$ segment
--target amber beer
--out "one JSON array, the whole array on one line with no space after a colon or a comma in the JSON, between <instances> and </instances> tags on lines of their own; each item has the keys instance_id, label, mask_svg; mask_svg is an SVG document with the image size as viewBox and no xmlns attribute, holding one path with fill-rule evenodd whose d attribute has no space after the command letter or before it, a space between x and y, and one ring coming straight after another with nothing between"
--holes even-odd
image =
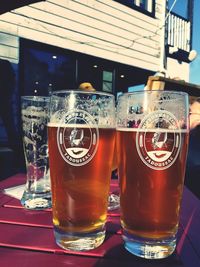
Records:
<instances>
[{"instance_id":1,"label":"amber beer","mask_svg":"<svg viewBox=\"0 0 200 267\"><path fill-rule=\"evenodd\" d=\"M159 146L155 149L153 141L157 133L156 131L142 132L142 130L138 133L138 129L125 128L117 129L117 142L119 161L119 172L121 192L121 225L128 234L142 238L162 240L175 235L177 231L179 218L180 202L182 195L186 156L188 141L188 135L186 131L182 130L176 132L172 131L159 133L168 137L168 142L167 146L163 146L165 150L161 152ZM143 139L139 136L145 137L145 145L139 143L141 151L138 152L137 136L140 143ZM150 153L157 157L159 161L155 161L149 158ZM141 159L139 153L143 154L144 150L148 153ZM171 157L165 156L171 151ZM172 145L175 136L175 146Z\"/></svg>"},{"instance_id":2,"label":"amber beer","mask_svg":"<svg viewBox=\"0 0 200 267\"><path fill-rule=\"evenodd\" d=\"M69 142L71 142L68 137L72 135L74 129L80 133L79 138L84 130L84 135L88 136L92 130L83 125L82 129L80 124L76 127L68 125L64 127L60 125L49 123L48 128L49 156L50 162L50 169L52 192L52 200L53 220L54 226L57 232L70 233L85 233L105 228L104 227L107 215L107 206L110 181L110 176L112 165L113 153L116 130L112 128L102 128L98 129L99 134L99 138L96 152L91 160L87 159L92 155L84 155L81 159L78 156L81 151L75 150L76 146L72 147L73 153L77 155L77 159L69 156L71 152L67 155L68 148ZM58 133L63 134L65 142L64 150L58 146L59 137ZM85 138L81 144L83 148L88 146L89 138ZM89 162L83 164L84 159Z\"/></svg>"}]
</instances>

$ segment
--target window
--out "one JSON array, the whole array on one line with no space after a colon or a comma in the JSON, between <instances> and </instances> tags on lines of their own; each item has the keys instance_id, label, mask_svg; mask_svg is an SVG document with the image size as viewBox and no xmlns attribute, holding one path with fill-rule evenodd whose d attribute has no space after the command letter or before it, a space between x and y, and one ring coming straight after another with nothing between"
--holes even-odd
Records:
<instances>
[{"instance_id":1,"label":"window","mask_svg":"<svg viewBox=\"0 0 200 267\"><path fill-rule=\"evenodd\" d=\"M106 92L112 93L113 81L113 72L109 71L107 71L103 70L103 83L102 90Z\"/></svg>"},{"instance_id":2,"label":"window","mask_svg":"<svg viewBox=\"0 0 200 267\"><path fill-rule=\"evenodd\" d=\"M20 80L19 78L21 95L50 95L51 91L78 88L81 83L88 82L98 91L112 93L116 96L118 92L127 92L128 88L140 84L144 83L147 78L155 73L137 68L100 58L81 53L76 52L37 42L31 41L32 40L20 39Z\"/></svg>"},{"instance_id":3,"label":"window","mask_svg":"<svg viewBox=\"0 0 200 267\"><path fill-rule=\"evenodd\" d=\"M22 89L22 95L49 95L53 91L57 90L61 90L70 88L74 88L75 84L75 79L76 61L73 55L69 52L65 50L35 42L30 41L21 39L20 46L21 44L20 56L20 60L21 66L20 70L21 74L21 82L20 86Z\"/></svg>"},{"instance_id":4,"label":"window","mask_svg":"<svg viewBox=\"0 0 200 267\"><path fill-rule=\"evenodd\" d=\"M118 2L124 5L128 6L141 12L149 15L154 16L155 12L155 0L116 0L116 2Z\"/></svg>"},{"instance_id":5,"label":"window","mask_svg":"<svg viewBox=\"0 0 200 267\"><path fill-rule=\"evenodd\" d=\"M152 0L151 1L147 0L134 0L134 4L139 7L151 13L152 11Z\"/></svg>"},{"instance_id":6,"label":"window","mask_svg":"<svg viewBox=\"0 0 200 267\"><path fill-rule=\"evenodd\" d=\"M106 60L86 55L80 55L78 59L78 78L79 84L83 82L90 82L96 90L101 91L112 93L113 93L114 83L114 77L113 73L114 71L114 67L112 63Z\"/></svg>"}]
</instances>

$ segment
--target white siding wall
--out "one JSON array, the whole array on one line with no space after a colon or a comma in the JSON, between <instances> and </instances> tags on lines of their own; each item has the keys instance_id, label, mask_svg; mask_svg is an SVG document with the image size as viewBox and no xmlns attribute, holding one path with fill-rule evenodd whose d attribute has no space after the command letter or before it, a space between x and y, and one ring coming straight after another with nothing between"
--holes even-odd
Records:
<instances>
[{"instance_id":1,"label":"white siding wall","mask_svg":"<svg viewBox=\"0 0 200 267\"><path fill-rule=\"evenodd\" d=\"M10 34L4 33L0 31L0 58L7 59L11 62L16 63L18 63L19 53L19 40L18 36Z\"/></svg>"},{"instance_id":2,"label":"white siding wall","mask_svg":"<svg viewBox=\"0 0 200 267\"><path fill-rule=\"evenodd\" d=\"M160 58L161 53L162 41L163 19L164 15L163 6L165 1L156 0L156 18L150 17L114 1L108 0L47 0L47 1L20 8L10 12L0 15L0 57L7 58L13 62L17 62L19 58L19 44L18 39L21 37L76 51L130 65L154 71L158 70L162 61Z\"/></svg>"},{"instance_id":3,"label":"white siding wall","mask_svg":"<svg viewBox=\"0 0 200 267\"><path fill-rule=\"evenodd\" d=\"M180 62L177 60L172 58L168 58L167 61L167 74L168 74L170 78L178 78L187 82L189 82L189 64L185 62Z\"/></svg>"}]
</instances>

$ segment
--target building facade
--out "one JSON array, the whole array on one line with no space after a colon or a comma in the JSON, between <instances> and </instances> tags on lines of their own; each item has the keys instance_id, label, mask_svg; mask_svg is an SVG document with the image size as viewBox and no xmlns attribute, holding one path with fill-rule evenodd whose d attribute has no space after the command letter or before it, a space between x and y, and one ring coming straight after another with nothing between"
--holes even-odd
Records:
<instances>
[{"instance_id":1,"label":"building facade","mask_svg":"<svg viewBox=\"0 0 200 267\"><path fill-rule=\"evenodd\" d=\"M143 1L137 0L132 1L90 0L84 0L80 1L72 0L47 0L13 10L0 16L0 58L5 58L17 65L21 62L24 67L24 49L28 49L37 50L36 53L48 51L53 53L56 48L60 48L59 55L64 55L70 57L67 61L74 65L65 70L74 69L72 86L83 80L92 80L92 76L101 76L101 81L92 81L99 90L106 90L106 86L102 83L112 79L112 88L107 88L108 91L112 89L112 92L121 91L126 91L129 86L145 83L148 76L166 67L166 49L166 45L178 47L174 39L175 29L180 32L181 27L182 38L181 41L183 50L188 51L190 40L190 26L187 20L181 20L175 15L168 14L168 1L150 0ZM179 66L179 72L187 78L188 74L188 63ZM32 82L35 83L37 88L42 81L32 78ZM174 66L175 64L171 58L167 63ZM57 64L57 69L59 64L54 56L54 63ZM53 82L49 81L50 86L54 87ZM22 86L26 92L26 84ZM72 72L68 75L65 71L65 75L71 76ZM85 73L80 73L83 68ZM21 70L22 72L26 73L26 70ZM66 61L64 65L68 65ZM40 45L42 48L40 52ZM184 44L187 43L188 47Z\"/></svg>"},{"instance_id":2,"label":"building facade","mask_svg":"<svg viewBox=\"0 0 200 267\"><path fill-rule=\"evenodd\" d=\"M173 5L175 1L165 0L112 0L46 0L27 6L22 7L0 15L0 58L11 62L16 74L16 82L15 95L47 95L54 90L70 88L77 88L81 82L91 82L97 90L114 93L125 92L138 85L145 85L149 76L159 71L165 70L170 77L178 77L187 81L189 77L189 64L188 57L191 50L192 6L192 0L187 0L187 18L173 12Z\"/></svg>"}]
</instances>

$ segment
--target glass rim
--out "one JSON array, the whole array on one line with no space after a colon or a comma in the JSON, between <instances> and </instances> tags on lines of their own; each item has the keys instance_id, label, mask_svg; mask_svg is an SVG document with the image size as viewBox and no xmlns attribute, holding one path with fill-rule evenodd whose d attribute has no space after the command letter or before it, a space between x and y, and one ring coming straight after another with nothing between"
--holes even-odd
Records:
<instances>
[{"instance_id":1,"label":"glass rim","mask_svg":"<svg viewBox=\"0 0 200 267\"><path fill-rule=\"evenodd\" d=\"M119 97L131 95L138 94L150 93L153 92L151 93L155 92L168 93L180 95L186 96L190 96L189 95L188 93L183 91L167 90L137 90L139 91L130 92L126 92L119 95Z\"/></svg>"},{"instance_id":2,"label":"glass rim","mask_svg":"<svg viewBox=\"0 0 200 267\"><path fill-rule=\"evenodd\" d=\"M58 90L54 91L51 93L51 97L54 96L58 95L59 94L75 93L78 93L92 95L99 95L110 96L114 97L114 94L109 93L101 91L92 91L73 89L68 89L66 90Z\"/></svg>"},{"instance_id":3,"label":"glass rim","mask_svg":"<svg viewBox=\"0 0 200 267\"><path fill-rule=\"evenodd\" d=\"M48 96L29 96L25 95L27 96L21 96L21 100L37 101L49 101L50 99L50 97Z\"/></svg>"}]
</instances>

